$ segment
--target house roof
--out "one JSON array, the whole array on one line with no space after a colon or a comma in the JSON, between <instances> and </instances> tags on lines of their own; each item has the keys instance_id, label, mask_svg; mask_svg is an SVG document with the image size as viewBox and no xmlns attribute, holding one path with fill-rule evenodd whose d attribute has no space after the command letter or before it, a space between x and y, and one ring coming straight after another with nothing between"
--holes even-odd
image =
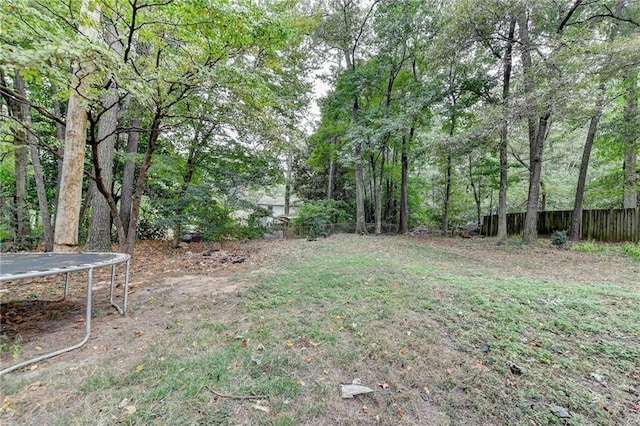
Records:
<instances>
[{"instance_id":1,"label":"house roof","mask_svg":"<svg viewBox=\"0 0 640 426\"><path fill-rule=\"evenodd\" d=\"M278 197L274 198L266 196L264 196L256 203L260 206L285 206L285 201L284 197ZM300 203L302 201L296 197L290 197L290 206L294 206Z\"/></svg>"}]
</instances>

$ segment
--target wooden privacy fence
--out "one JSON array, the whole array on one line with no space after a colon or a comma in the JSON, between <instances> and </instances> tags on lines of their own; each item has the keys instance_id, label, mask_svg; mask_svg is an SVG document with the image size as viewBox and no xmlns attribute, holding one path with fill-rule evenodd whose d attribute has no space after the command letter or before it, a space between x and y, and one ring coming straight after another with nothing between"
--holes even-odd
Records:
<instances>
[{"instance_id":1,"label":"wooden privacy fence","mask_svg":"<svg viewBox=\"0 0 640 426\"><path fill-rule=\"evenodd\" d=\"M640 242L640 207L627 209L584 210L582 215L581 234L581 240L594 240L612 242ZM544 211L538 213L537 231L539 235L548 235L557 230L566 230L570 233L573 211ZM512 213L507 215L507 235L518 235L523 233L525 213ZM486 236L497 236L498 220L497 215L483 216L482 234Z\"/></svg>"}]
</instances>

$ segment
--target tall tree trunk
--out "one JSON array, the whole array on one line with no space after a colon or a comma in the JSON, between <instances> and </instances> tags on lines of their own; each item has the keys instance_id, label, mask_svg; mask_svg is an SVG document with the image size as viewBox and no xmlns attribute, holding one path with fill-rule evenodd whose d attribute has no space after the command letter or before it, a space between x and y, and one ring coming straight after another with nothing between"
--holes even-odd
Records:
<instances>
[{"instance_id":1,"label":"tall tree trunk","mask_svg":"<svg viewBox=\"0 0 640 426\"><path fill-rule=\"evenodd\" d=\"M334 190L335 182L334 184L335 168L335 161L333 158L333 154L329 161L328 181L327 186L327 200L331 201L332 200L334 199Z\"/></svg>"},{"instance_id":2,"label":"tall tree trunk","mask_svg":"<svg viewBox=\"0 0 640 426\"><path fill-rule=\"evenodd\" d=\"M356 195L356 227L355 232L358 234L367 234L365 216L365 205L364 201L365 197L364 170L362 158L362 142L359 140L355 142L354 152L355 160ZM359 107L357 98L353 100L352 111L352 122L355 126L358 121L358 117Z\"/></svg>"},{"instance_id":3,"label":"tall tree trunk","mask_svg":"<svg viewBox=\"0 0 640 426\"><path fill-rule=\"evenodd\" d=\"M37 143L33 128L30 109L29 105L25 103L20 103L21 115L21 119L27 135L27 140L31 156L32 167L33 165L38 202L43 228L45 251L49 252L53 250L53 230L49 211L44 178L40 161ZM27 97L24 81L20 73L16 71L15 76L15 86L16 92L26 99Z\"/></svg>"},{"instance_id":4,"label":"tall tree trunk","mask_svg":"<svg viewBox=\"0 0 640 426\"><path fill-rule=\"evenodd\" d=\"M451 187L452 173L452 158L450 154L447 155L445 170L445 186L444 209L442 223L442 231L445 236L448 232L449 217L450 207Z\"/></svg>"},{"instance_id":5,"label":"tall tree trunk","mask_svg":"<svg viewBox=\"0 0 640 426\"><path fill-rule=\"evenodd\" d=\"M113 173L113 161L119 112L119 94L115 81L111 81L102 101L103 114L99 117L97 138L98 148L98 157L94 159L94 170L96 179L102 180L102 186L112 193ZM94 191L94 195L91 201L91 217L86 248L90 251L111 251L111 230L112 218L111 209L105 195L98 191ZM120 55L122 54L122 46L118 39L115 27L111 25L107 25L104 32L104 37L111 49ZM92 182L92 186L97 186L97 182Z\"/></svg>"},{"instance_id":6,"label":"tall tree trunk","mask_svg":"<svg viewBox=\"0 0 640 426\"><path fill-rule=\"evenodd\" d=\"M103 186L112 193L113 171L113 156L115 144L118 115L118 104L119 98L117 88L112 82L112 87L107 91L103 100L104 113L100 117L98 124L97 141L98 146L97 150L98 156L94 160L94 170L96 179L101 179ZM111 251L111 212L106 198L100 191L94 191L91 203L91 218L86 248L90 251L99 251L106 252ZM94 181L91 185L97 185Z\"/></svg>"},{"instance_id":7,"label":"tall tree trunk","mask_svg":"<svg viewBox=\"0 0 640 426\"><path fill-rule=\"evenodd\" d=\"M576 191L572 218L571 233L571 241L579 241L581 238L581 226L584 194L586 179L592 148L600 119L602 114L606 91L605 84L601 83L598 88L593 113L591 117L583 151Z\"/></svg>"},{"instance_id":8,"label":"tall tree trunk","mask_svg":"<svg viewBox=\"0 0 640 426\"><path fill-rule=\"evenodd\" d=\"M120 241L120 251L132 255L136 238L136 231L146 176L151 165L152 156L155 151L156 145L160 132L160 126L163 114L161 107L157 106L151 125L149 139L143 160L141 165L132 199L132 205L129 217L129 223L124 242Z\"/></svg>"},{"instance_id":9,"label":"tall tree trunk","mask_svg":"<svg viewBox=\"0 0 640 426\"><path fill-rule=\"evenodd\" d=\"M178 219L174 225L172 247L174 248L178 248L180 241L182 227L180 217L183 213L185 209L185 204L184 200L189 189L195 170L196 162L200 152L194 143L190 149L187 160L185 174L183 177L183 183L176 203L178 207L174 211L174 217Z\"/></svg>"},{"instance_id":10,"label":"tall tree trunk","mask_svg":"<svg viewBox=\"0 0 640 426\"><path fill-rule=\"evenodd\" d=\"M87 112L82 102L89 90L91 70L74 66L73 78L75 90L71 92L67 108L64 155L59 194L58 209L55 225L54 242L54 251L58 252L71 251L78 245L78 232L82 192L82 184L86 136ZM80 26L80 32L92 40L97 40L97 28L99 21L99 8L89 10L88 1L84 0L81 7L81 15L85 16L92 27L84 25Z\"/></svg>"},{"instance_id":11,"label":"tall tree trunk","mask_svg":"<svg viewBox=\"0 0 640 426\"><path fill-rule=\"evenodd\" d=\"M523 233L523 241L527 243L532 243L536 241L537 235L537 218L542 159L542 151L545 133L539 126L546 125L548 118L545 113L546 119L540 118L539 124L536 118L536 111L531 104L527 111L527 115L529 146L529 185L527 203ZM534 88L530 39L529 38L529 18L524 12L519 23L520 40L522 44L521 60L523 66L525 95L530 98L533 94ZM530 105L532 99L528 99Z\"/></svg>"},{"instance_id":12,"label":"tall tree trunk","mask_svg":"<svg viewBox=\"0 0 640 426\"><path fill-rule=\"evenodd\" d=\"M27 155L28 151L27 140L27 132L24 126L21 128L17 127L14 131L14 158L15 180L14 205L14 243L20 248L26 248L28 244L28 240L30 236L30 216L27 204L26 179L27 181ZM16 101L11 102L12 115L16 120L20 120L21 116L21 105Z\"/></svg>"},{"instance_id":13,"label":"tall tree trunk","mask_svg":"<svg viewBox=\"0 0 640 426\"><path fill-rule=\"evenodd\" d=\"M638 109L638 69L632 69L627 76L625 80L626 88L626 103L624 111L624 123L623 140L625 149L624 172L624 185L623 208L634 208L638 206L638 192L639 172L637 164L638 148L638 136L640 124L640 115Z\"/></svg>"},{"instance_id":14,"label":"tall tree trunk","mask_svg":"<svg viewBox=\"0 0 640 426\"><path fill-rule=\"evenodd\" d=\"M508 38L503 59L503 83L502 100L504 115L500 131L500 181L498 201L498 212L497 210L498 221L497 244L504 244L507 239L507 222L506 218L507 212L507 192L508 170L508 129L509 125L506 116L508 113L510 90L510 83L512 68L512 53L515 31L516 19L512 18L510 22Z\"/></svg>"},{"instance_id":15,"label":"tall tree trunk","mask_svg":"<svg viewBox=\"0 0 640 426\"><path fill-rule=\"evenodd\" d=\"M62 174L62 166L64 154L65 126L57 122L55 123L56 133L56 138L59 142L57 165L57 181L54 205L54 223L58 209L58 205L60 185ZM52 99L54 114L57 117L62 118L62 112L60 103L57 97L58 90L56 86L52 83Z\"/></svg>"},{"instance_id":16,"label":"tall tree trunk","mask_svg":"<svg viewBox=\"0 0 640 426\"><path fill-rule=\"evenodd\" d=\"M134 156L137 152L138 148L140 121L137 110L134 108L130 109L132 116L125 151L126 160L124 166L122 181L120 204L120 216L126 236L128 236L128 232L131 212L135 178L135 161Z\"/></svg>"},{"instance_id":17,"label":"tall tree trunk","mask_svg":"<svg viewBox=\"0 0 640 426\"><path fill-rule=\"evenodd\" d=\"M408 142L407 140L408 136L403 136L401 158L401 178L399 222L398 233L404 235L408 233L408 161L407 146Z\"/></svg>"},{"instance_id":18,"label":"tall tree trunk","mask_svg":"<svg viewBox=\"0 0 640 426\"><path fill-rule=\"evenodd\" d=\"M287 152L287 158L285 180L284 214L289 216L290 210L291 186L292 169L293 157L293 153L291 147L288 147Z\"/></svg>"},{"instance_id":19,"label":"tall tree trunk","mask_svg":"<svg viewBox=\"0 0 640 426\"><path fill-rule=\"evenodd\" d=\"M386 148L386 144L382 149L381 156L381 161L379 173L377 179L374 172L373 180L376 186L375 197L375 234L378 235L382 234L382 203L383 195L384 175L385 175L384 171L386 164L387 146Z\"/></svg>"}]
</instances>

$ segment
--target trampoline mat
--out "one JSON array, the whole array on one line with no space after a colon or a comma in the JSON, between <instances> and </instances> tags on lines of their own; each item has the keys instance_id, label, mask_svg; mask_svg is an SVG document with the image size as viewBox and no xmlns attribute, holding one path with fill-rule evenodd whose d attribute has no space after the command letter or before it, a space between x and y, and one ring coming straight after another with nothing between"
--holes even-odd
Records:
<instances>
[{"instance_id":1,"label":"trampoline mat","mask_svg":"<svg viewBox=\"0 0 640 426\"><path fill-rule=\"evenodd\" d=\"M70 272L123 262L129 258L128 254L120 253L10 253L0 255L0 281L5 281L28 277L32 277L57 273L61 273Z\"/></svg>"}]
</instances>

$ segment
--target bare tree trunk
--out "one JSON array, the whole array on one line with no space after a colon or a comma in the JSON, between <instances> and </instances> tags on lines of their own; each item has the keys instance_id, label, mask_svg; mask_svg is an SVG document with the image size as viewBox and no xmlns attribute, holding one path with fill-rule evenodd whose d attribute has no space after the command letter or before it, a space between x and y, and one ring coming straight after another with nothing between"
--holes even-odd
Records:
<instances>
[{"instance_id":1,"label":"bare tree trunk","mask_svg":"<svg viewBox=\"0 0 640 426\"><path fill-rule=\"evenodd\" d=\"M640 126L640 115L638 111L638 69L632 69L625 80L626 86L626 103L624 111L624 125L623 140L625 149L624 172L624 185L623 208L634 208L638 206L638 193L639 189L638 185L640 172L637 165L638 147L638 129Z\"/></svg>"},{"instance_id":2,"label":"bare tree trunk","mask_svg":"<svg viewBox=\"0 0 640 426\"><path fill-rule=\"evenodd\" d=\"M289 215L290 211L291 183L292 169L293 155L291 147L288 147L287 152L287 157L285 183L284 215Z\"/></svg>"},{"instance_id":3,"label":"bare tree trunk","mask_svg":"<svg viewBox=\"0 0 640 426\"><path fill-rule=\"evenodd\" d=\"M380 169L377 179L374 172L373 180L376 186L375 203L375 234L378 235L382 234L382 203L383 193L384 175L384 171L386 164L386 155L387 147L383 146L381 154L381 162Z\"/></svg>"},{"instance_id":4,"label":"bare tree trunk","mask_svg":"<svg viewBox=\"0 0 640 426\"><path fill-rule=\"evenodd\" d=\"M20 107L21 111L21 118L27 135L27 139L31 156L32 167L33 165L38 202L43 228L45 251L49 252L53 250L53 230L49 211L44 178L40 161L36 138L33 129L30 109L29 105L25 103L21 103ZM27 97L24 81L20 73L16 71L15 76L15 86L16 92L26 99Z\"/></svg>"},{"instance_id":5,"label":"bare tree trunk","mask_svg":"<svg viewBox=\"0 0 640 426\"><path fill-rule=\"evenodd\" d=\"M94 161L94 170L96 179L100 179L104 188L112 193L113 173L113 161L119 112L119 93L115 82L111 81L110 86L105 93L102 103L103 112L99 119L97 139L98 147L98 156ZM111 251L111 229L112 219L111 210L106 197L98 191L94 191L94 196L91 200L91 217L86 248L90 251ZM104 34L104 38L109 44L111 49L117 53L122 55L122 46L117 37L116 31L113 25L107 25ZM96 186L96 182L92 182L91 186Z\"/></svg>"},{"instance_id":6,"label":"bare tree trunk","mask_svg":"<svg viewBox=\"0 0 640 426\"><path fill-rule=\"evenodd\" d=\"M62 174L62 166L64 154L65 126L57 122L55 123L56 133L56 139L61 142L58 150L57 171L57 181L54 205L54 223L58 209L58 205L60 185ZM62 118L62 113L60 103L56 96L58 91L55 85L52 85L52 93L54 113L56 117Z\"/></svg>"},{"instance_id":7,"label":"bare tree trunk","mask_svg":"<svg viewBox=\"0 0 640 426\"><path fill-rule=\"evenodd\" d=\"M447 235L448 231L450 204L451 190L452 168L452 159L450 153L447 157L445 169L445 186L444 209L442 223L441 227L443 234Z\"/></svg>"},{"instance_id":8,"label":"bare tree trunk","mask_svg":"<svg viewBox=\"0 0 640 426\"><path fill-rule=\"evenodd\" d=\"M76 68L72 74L76 89L70 94L67 110L66 122L64 155L58 205L58 211L55 224L54 245L54 251L58 252L71 251L78 243L78 232L82 192L82 184L86 136L87 112L82 105L82 101L88 91L90 84L88 77L91 73L89 69L80 69ZM82 4L81 11L95 27L81 26L80 31L92 40L98 39L96 28L99 22L99 12L97 8L90 11L86 0Z\"/></svg>"},{"instance_id":9,"label":"bare tree trunk","mask_svg":"<svg viewBox=\"0 0 640 426\"><path fill-rule=\"evenodd\" d=\"M498 201L498 209L497 213L498 219L497 244L504 244L507 239L507 222L506 218L507 210L507 192L508 170L508 119L504 117L500 131L500 183ZM503 61L503 90L502 97L504 112L505 116L508 110L510 91L510 83L512 68L512 51L514 39L516 21L513 17L510 22L509 33Z\"/></svg>"},{"instance_id":10,"label":"bare tree trunk","mask_svg":"<svg viewBox=\"0 0 640 426\"><path fill-rule=\"evenodd\" d=\"M591 117L582 157L577 186L572 219L571 232L571 241L579 241L581 238L581 226L584 194L586 179L592 148L600 119L602 114L606 90L604 83L601 83L597 90L597 95L593 113Z\"/></svg>"},{"instance_id":11,"label":"bare tree trunk","mask_svg":"<svg viewBox=\"0 0 640 426\"><path fill-rule=\"evenodd\" d=\"M400 200L400 212L398 233L404 235L408 233L408 161L406 136L403 136L401 159L401 177Z\"/></svg>"},{"instance_id":12,"label":"bare tree trunk","mask_svg":"<svg viewBox=\"0 0 640 426\"><path fill-rule=\"evenodd\" d=\"M355 163L356 191L356 228L355 232L358 234L367 234L365 218L365 205L364 200L365 196L364 179L364 171L362 157L362 141L356 141L354 149ZM359 107L357 98L353 100L352 113L352 123L357 125Z\"/></svg>"},{"instance_id":13,"label":"bare tree trunk","mask_svg":"<svg viewBox=\"0 0 640 426\"><path fill-rule=\"evenodd\" d=\"M98 156L94 161L94 170L96 179L101 179L104 186L108 191L112 191L113 173L113 156L115 145L118 111L118 104L119 98L117 89L113 83L111 88L106 92L103 102L104 112L99 119L97 136ZM111 213L110 208L104 195L98 191L94 191L94 195L91 202L91 218L86 248L90 251L99 251L106 252L111 251ZM94 181L91 185L97 185Z\"/></svg>"},{"instance_id":14,"label":"bare tree trunk","mask_svg":"<svg viewBox=\"0 0 640 426\"><path fill-rule=\"evenodd\" d=\"M334 190L335 182L334 184L335 168L335 161L332 156L329 161L328 181L327 186L327 200L331 201L332 200L334 199Z\"/></svg>"},{"instance_id":15,"label":"bare tree trunk","mask_svg":"<svg viewBox=\"0 0 640 426\"><path fill-rule=\"evenodd\" d=\"M146 176L151 165L151 160L156 147L157 140L159 136L162 112L159 106L156 109L152 122L146 151L141 165L132 199L132 205L129 217L129 224L126 233L126 239L120 242L120 251L129 254L133 254L134 246L136 238L136 231Z\"/></svg>"},{"instance_id":16,"label":"bare tree trunk","mask_svg":"<svg viewBox=\"0 0 640 426\"><path fill-rule=\"evenodd\" d=\"M121 196L120 203L120 215L124 230L126 235L128 235L129 223L132 206L132 199L134 187L135 175L135 159L133 157L137 152L138 147L140 120L135 109L132 107L131 112L132 116L131 121L131 129L128 134L127 144L125 150L125 154L127 158L125 162L122 180Z\"/></svg>"},{"instance_id":17,"label":"bare tree trunk","mask_svg":"<svg viewBox=\"0 0 640 426\"><path fill-rule=\"evenodd\" d=\"M26 247L30 233L30 217L26 199L27 195L26 190L27 168L27 153L28 151L25 128L16 128L14 131L14 162L15 172L14 215L15 219L14 230L15 234L14 243L21 248ZM12 102L12 114L18 121L20 118L20 105L16 102Z\"/></svg>"}]
</instances>

